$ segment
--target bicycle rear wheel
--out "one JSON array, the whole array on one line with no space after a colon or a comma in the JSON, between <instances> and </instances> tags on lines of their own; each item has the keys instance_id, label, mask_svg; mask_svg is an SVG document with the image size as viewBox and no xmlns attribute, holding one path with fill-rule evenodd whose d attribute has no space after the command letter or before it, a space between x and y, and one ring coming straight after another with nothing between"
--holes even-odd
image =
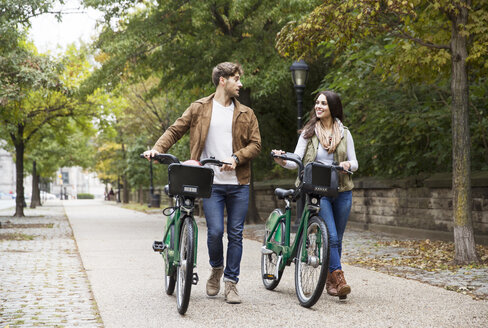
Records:
<instances>
[{"instance_id":1,"label":"bicycle rear wheel","mask_svg":"<svg viewBox=\"0 0 488 328\"><path fill-rule=\"evenodd\" d=\"M175 287L176 279L176 274L174 270L170 270L170 266L174 266L173 265L170 261L169 255L168 252L169 249L174 249L174 225L172 225L170 229L170 235L169 246L168 248L167 246L162 255L165 262L165 270L164 274L165 282L165 291L167 295L172 295L174 291ZM169 275L168 272L173 272Z\"/></svg>"},{"instance_id":2,"label":"bicycle rear wheel","mask_svg":"<svg viewBox=\"0 0 488 328\"><path fill-rule=\"evenodd\" d=\"M177 309L180 314L184 314L187 310L189 302L191 291L193 275L194 249L194 241L195 239L193 226L191 217L187 217L182 224L180 240L180 263L177 269Z\"/></svg>"},{"instance_id":3,"label":"bicycle rear wheel","mask_svg":"<svg viewBox=\"0 0 488 328\"><path fill-rule=\"evenodd\" d=\"M295 284L296 292L300 305L307 308L312 306L319 300L324 288L328 269L329 255L328 232L324 222L320 217L314 216L309 220L307 229L302 234L300 238L295 269ZM302 254L306 254L306 260L302 262ZM303 242L305 237L305 243Z\"/></svg>"}]
</instances>

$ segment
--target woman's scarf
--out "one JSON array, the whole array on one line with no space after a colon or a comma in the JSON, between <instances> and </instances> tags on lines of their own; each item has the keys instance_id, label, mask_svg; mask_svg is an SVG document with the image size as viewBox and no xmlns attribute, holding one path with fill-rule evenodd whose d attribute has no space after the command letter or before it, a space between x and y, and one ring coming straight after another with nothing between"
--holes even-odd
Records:
<instances>
[{"instance_id":1,"label":"woman's scarf","mask_svg":"<svg viewBox=\"0 0 488 328\"><path fill-rule=\"evenodd\" d=\"M320 143L325 150L330 154L334 152L341 140L343 136L344 127L341 121L337 117L333 122L332 126L332 130L326 130L319 119L315 125L315 132L318 138Z\"/></svg>"}]
</instances>

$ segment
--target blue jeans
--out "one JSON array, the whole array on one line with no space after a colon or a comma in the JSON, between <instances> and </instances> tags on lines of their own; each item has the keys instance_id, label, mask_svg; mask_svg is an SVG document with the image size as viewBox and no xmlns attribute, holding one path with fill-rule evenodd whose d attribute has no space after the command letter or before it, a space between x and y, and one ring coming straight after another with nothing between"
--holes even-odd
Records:
<instances>
[{"instance_id":1,"label":"blue jeans","mask_svg":"<svg viewBox=\"0 0 488 328\"><path fill-rule=\"evenodd\" d=\"M227 235L228 239L226 263L224 274L224 279L231 280L237 283L240 270L240 264L242 256L243 247L242 238L245 218L248 210L249 194L249 185L213 185L211 197L203 200L203 207L208 228L207 243L211 267L220 267L224 265L223 248L224 220L224 205L227 210Z\"/></svg>"},{"instance_id":2,"label":"blue jeans","mask_svg":"<svg viewBox=\"0 0 488 328\"><path fill-rule=\"evenodd\" d=\"M321 218L323 218L328 229L330 249L329 272L342 269L341 264L342 242L344 233L350 212L352 203L352 191L347 191L343 192L340 192L338 196L334 197L322 197L320 203L320 210L319 214Z\"/></svg>"}]
</instances>

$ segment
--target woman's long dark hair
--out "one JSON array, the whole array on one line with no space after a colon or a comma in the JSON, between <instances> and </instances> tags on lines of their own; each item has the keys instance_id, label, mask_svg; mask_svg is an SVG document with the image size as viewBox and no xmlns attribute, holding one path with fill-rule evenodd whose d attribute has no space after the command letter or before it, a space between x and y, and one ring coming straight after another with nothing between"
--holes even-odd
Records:
<instances>
[{"instance_id":1,"label":"woman's long dark hair","mask_svg":"<svg viewBox=\"0 0 488 328\"><path fill-rule=\"evenodd\" d=\"M309 120L300 132L304 134L304 138L308 139L312 137L315 133L315 125L318 119L315 113L315 103L320 95L324 95L326 97L329 109L334 121L337 117L342 123L343 119L343 113L342 104L339 95L332 91L320 91L314 99L314 105L310 113L310 118Z\"/></svg>"}]
</instances>

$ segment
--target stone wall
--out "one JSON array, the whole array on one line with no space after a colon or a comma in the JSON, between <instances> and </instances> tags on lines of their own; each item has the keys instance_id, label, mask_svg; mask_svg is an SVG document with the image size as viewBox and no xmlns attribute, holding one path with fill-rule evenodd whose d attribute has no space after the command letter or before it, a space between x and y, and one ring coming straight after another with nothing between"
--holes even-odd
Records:
<instances>
[{"instance_id":1,"label":"stone wall","mask_svg":"<svg viewBox=\"0 0 488 328\"><path fill-rule=\"evenodd\" d=\"M453 224L452 213L451 174L438 174L431 176L423 176L391 180L367 178L354 179L355 187L353 191L353 204L349 221L350 225L365 229L378 230L406 234L423 238L452 239ZM472 216L476 239L478 243L488 244L488 172L473 172L472 177ZM277 207L284 208L284 202L277 199L273 192L275 187L288 188L293 188L293 181L272 181L255 183L256 197L257 206L262 220L266 219L270 212Z\"/></svg>"}]
</instances>

